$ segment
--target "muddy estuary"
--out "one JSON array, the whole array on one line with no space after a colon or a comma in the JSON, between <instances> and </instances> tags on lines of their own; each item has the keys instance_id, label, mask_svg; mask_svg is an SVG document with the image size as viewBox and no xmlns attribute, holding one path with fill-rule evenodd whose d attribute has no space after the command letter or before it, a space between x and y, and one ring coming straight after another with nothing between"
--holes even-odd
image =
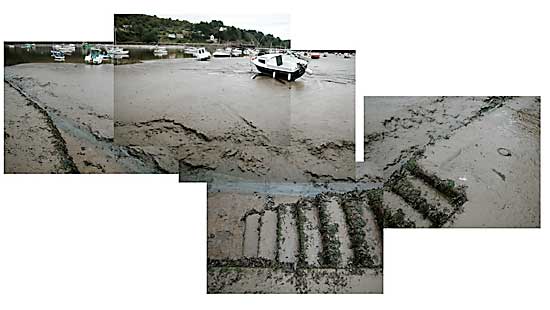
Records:
<instances>
[{"instance_id":1,"label":"muddy estuary","mask_svg":"<svg viewBox=\"0 0 550 310\"><path fill-rule=\"evenodd\" d=\"M365 97L365 163L361 169L360 178L385 182L384 198L386 209L386 227L540 227L540 97Z\"/></svg>"},{"instance_id":2,"label":"muddy estuary","mask_svg":"<svg viewBox=\"0 0 550 310\"><path fill-rule=\"evenodd\" d=\"M6 123L6 144L6 172L17 172L146 173L178 173L180 168L188 171L186 179L192 181L210 181L216 178L241 180L293 182L312 182L348 181L354 177L354 99L355 83L354 60L331 55L310 64L315 73L288 84L262 76L255 77L248 58L213 59L207 63L184 58L153 60L127 65L109 65L91 66L79 63L25 63L4 67ZM47 127L60 134L47 134L48 139L31 139L31 132L36 132ZM46 151L63 160L65 168L43 159ZM22 104L34 108L36 113L18 115L17 111ZM28 137L18 139L22 133Z\"/></svg>"},{"instance_id":3,"label":"muddy estuary","mask_svg":"<svg viewBox=\"0 0 550 310\"><path fill-rule=\"evenodd\" d=\"M354 152L354 117L355 79L354 60L333 55L309 62L314 75L305 76L294 82L288 83L263 76L256 76L248 58L242 57L218 59L202 62L191 59L174 59L151 61L115 67L114 81L115 111L115 143L122 145L143 147L166 172L180 172L180 181L203 181L226 180L265 182L325 182L353 180L355 175Z\"/></svg>"}]
</instances>

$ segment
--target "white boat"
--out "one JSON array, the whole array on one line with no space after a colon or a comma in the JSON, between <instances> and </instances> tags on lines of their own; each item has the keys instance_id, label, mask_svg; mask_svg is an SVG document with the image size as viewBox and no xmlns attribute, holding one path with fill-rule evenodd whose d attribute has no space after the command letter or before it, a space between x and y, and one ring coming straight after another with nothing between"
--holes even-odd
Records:
<instances>
[{"instance_id":1,"label":"white boat","mask_svg":"<svg viewBox=\"0 0 550 310\"><path fill-rule=\"evenodd\" d=\"M328 52L325 52L323 55L323 57L328 57Z\"/></svg>"},{"instance_id":2,"label":"white boat","mask_svg":"<svg viewBox=\"0 0 550 310\"><path fill-rule=\"evenodd\" d=\"M256 67L260 73L276 78L280 78L289 81L293 81L297 79L307 72L311 74L311 70L307 68L308 62L300 59L289 53L283 54L278 53L274 54L267 54L260 56L254 57L250 60Z\"/></svg>"},{"instance_id":3,"label":"white boat","mask_svg":"<svg viewBox=\"0 0 550 310\"><path fill-rule=\"evenodd\" d=\"M195 47L185 47L184 49L184 53L190 55L195 55L197 52L197 48Z\"/></svg>"},{"instance_id":4,"label":"white boat","mask_svg":"<svg viewBox=\"0 0 550 310\"><path fill-rule=\"evenodd\" d=\"M52 50L57 51L59 51L65 54L70 55L76 50L76 46L73 44L55 44L52 46Z\"/></svg>"},{"instance_id":5,"label":"white boat","mask_svg":"<svg viewBox=\"0 0 550 310\"><path fill-rule=\"evenodd\" d=\"M65 60L65 55L64 53L60 51L52 50L51 53L52 58L53 56L54 61L59 62L64 62Z\"/></svg>"},{"instance_id":6,"label":"white boat","mask_svg":"<svg viewBox=\"0 0 550 310\"><path fill-rule=\"evenodd\" d=\"M307 62L310 60L311 60L311 58L307 52L295 52L289 51L291 52L287 52L295 57Z\"/></svg>"},{"instance_id":7,"label":"white boat","mask_svg":"<svg viewBox=\"0 0 550 310\"><path fill-rule=\"evenodd\" d=\"M114 47L106 52L110 53L108 54L117 55L127 55L129 54L129 50L124 50L123 48L119 47Z\"/></svg>"},{"instance_id":8,"label":"white boat","mask_svg":"<svg viewBox=\"0 0 550 310\"><path fill-rule=\"evenodd\" d=\"M202 47L200 48L198 48L196 53L195 54L195 58L200 61L204 61L210 59L211 57L210 51L209 53L206 49L207 48Z\"/></svg>"},{"instance_id":9,"label":"white boat","mask_svg":"<svg viewBox=\"0 0 550 310\"><path fill-rule=\"evenodd\" d=\"M108 55L103 55L104 60L108 58L115 59L122 59L129 58L129 55L127 54L110 54Z\"/></svg>"},{"instance_id":10,"label":"white boat","mask_svg":"<svg viewBox=\"0 0 550 310\"><path fill-rule=\"evenodd\" d=\"M153 54L156 56L164 56L168 55L168 52L166 48L164 47L157 46L153 51Z\"/></svg>"},{"instance_id":11,"label":"white boat","mask_svg":"<svg viewBox=\"0 0 550 310\"><path fill-rule=\"evenodd\" d=\"M351 58L351 55L348 53L344 53L343 56L345 58Z\"/></svg>"},{"instance_id":12,"label":"white boat","mask_svg":"<svg viewBox=\"0 0 550 310\"><path fill-rule=\"evenodd\" d=\"M233 49L231 52L231 56L236 57L241 57L243 54L242 50L238 49Z\"/></svg>"},{"instance_id":13,"label":"white boat","mask_svg":"<svg viewBox=\"0 0 550 310\"><path fill-rule=\"evenodd\" d=\"M216 50L212 55L212 56L217 58L226 57L231 57L231 49L216 49Z\"/></svg>"},{"instance_id":14,"label":"white boat","mask_svg":"<svg viewBox=\"0 0 550 310\"><path fill-rule=\"evenodd\" d=\"M102 64L104 56L104 55L101 54L101 50L97 48L91 48L89 53L85 57L84 59L86 64Z\"/></svg>"}]
</instances>

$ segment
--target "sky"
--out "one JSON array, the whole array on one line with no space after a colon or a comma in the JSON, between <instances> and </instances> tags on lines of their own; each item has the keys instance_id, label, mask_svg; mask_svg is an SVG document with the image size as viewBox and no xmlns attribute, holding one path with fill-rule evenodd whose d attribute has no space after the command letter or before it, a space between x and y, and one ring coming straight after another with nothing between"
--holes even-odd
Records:
<instances>
[{"instance_id":1,"label":"sky","mask_svg":"<svg viewBox=\"0 0 550 310\"><path fill-rule=\"evenodd\" d=\"M271 34L282 39L290 39L290 15L286 14L277 14L265 15L259 14L251 15L223 14L210 15L206 14L171 15L157 14L158 17L177 19L181 19L196 23L202 21L210 22L212 20L220 20L225 24L223 25L234 26L243 29L250 29L260 31L266 34Z\"/></svg>"}]
</instances>

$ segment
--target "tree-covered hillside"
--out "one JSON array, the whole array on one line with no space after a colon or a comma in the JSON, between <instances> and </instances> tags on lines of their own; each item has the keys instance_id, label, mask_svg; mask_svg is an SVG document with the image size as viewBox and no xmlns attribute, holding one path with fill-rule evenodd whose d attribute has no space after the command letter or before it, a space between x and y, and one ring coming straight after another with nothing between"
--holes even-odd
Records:
<instances>
[{"instance_id":1,"label":"tree-covered hillside","mask_svg":"<svg viewBox=\"0 0 550 310\"><path fill-rule=\"evenodd\" d=\"M283 40L270 34L265 34L259 31L253 30L247 30L228 25L224 25L223 21L215 20L208 22L191 23L185 20L180 20L140 14L115 14L115 32L117 44L128 43L224 43L251 45L259 47L281 47L290 48L290 40Z\"/></svg>"}]
</instances>

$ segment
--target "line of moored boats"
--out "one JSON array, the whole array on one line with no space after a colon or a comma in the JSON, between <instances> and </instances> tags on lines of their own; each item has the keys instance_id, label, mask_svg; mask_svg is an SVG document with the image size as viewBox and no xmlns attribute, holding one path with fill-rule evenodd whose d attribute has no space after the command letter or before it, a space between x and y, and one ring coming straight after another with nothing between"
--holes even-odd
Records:
<instances>
[{"instance_id":1,"label":"line of moored boats","mask_svg":"<svg viewBox=\"0 0 550 310\"><path fill-rule=\"evenodd\" d=\"M212 54L204 47L186 47L174 47L184 53L190 55L200 61L204 61L214 58L249 57L251 63L258 70L258 74L266 75L276 79L288 81L294 81L307 73L311 74L312 72L308 67L310 61L330 56L328 52L323 53L310 51L293 51L285 49L245 48L235 48L229 47L216 49ZM129 57L129 51L119 46L104 44L91 45L84 42L81 46L85 63L92 64L101 64L105 61L123 59ZM66 55L72 55L76 50L76 44L53 44L51 51L51 55L55 62L64 62ZM168 55L168 47L160 46L151 47L153 55L161 57ZM333 52L334 56L340 56L344 58L350 58L356 55L354 53L342 52ZM34 48L33 44L26 44L24 48Z\"/></svg>"},{"instance_id":2,"label":"line of moored boats","mask_svg":"<svg viewBox=\"0 0 550 310\"><path fill-rule=\"evenodd\" d=\"M81 46L83 53L85 54L84 59L85 63L92 64L102 64L105 60L129 58L129 51L117 46L106 44L100 44L92 45L84 42ZM65 61L65 56L71 56L76 50L76 44L52 44L51 55L55 62L61 62Z\"/></svg>"}]
</instances>

